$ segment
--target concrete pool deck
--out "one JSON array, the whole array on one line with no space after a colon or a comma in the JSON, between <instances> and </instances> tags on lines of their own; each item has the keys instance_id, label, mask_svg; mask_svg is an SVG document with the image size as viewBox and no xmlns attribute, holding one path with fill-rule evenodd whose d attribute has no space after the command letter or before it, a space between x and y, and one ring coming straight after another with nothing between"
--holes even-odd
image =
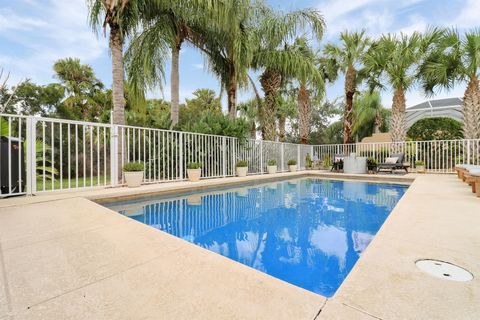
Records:
<instances>
[{"instance_id":1,"label":"concrete pool deck","mask_svg":"<svg viewBox=\"0 0 480 320\"><path fill-rule=\"evenodd\" d=\"M0 319L260 319L480 319L480 200L472 194L469 187L452 175L387 176L343 175L309 171L295 173L206 180L195 183L177 182L143 186L138 189L121 188L49 194L33 197L0 199ZM294 286L118 214L91 201L107 197L121 197L162 192L176 193L190 189L283 177L303 176L307 173L327 178L394 180L399 183L413 182L333 298L329 299ZM468 269L474 276L473 281L460 283L430 277L416 268L414 262L423 258L434 258L450 262Z\"/></svg>"}]
</instances>

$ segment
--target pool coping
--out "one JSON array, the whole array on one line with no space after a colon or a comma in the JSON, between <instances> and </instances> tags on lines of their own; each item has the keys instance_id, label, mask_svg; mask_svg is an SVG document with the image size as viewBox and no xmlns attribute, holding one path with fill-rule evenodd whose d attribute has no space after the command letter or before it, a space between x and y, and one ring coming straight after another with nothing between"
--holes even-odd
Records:
<instances>
[{"instance_id":1,"label":"pool coping","mask_svg":"<svg viewBox=\"0 0 480 320\"><path fill-rule=\"evenodd\" d=\"M431 318L466 317L480 314L480 307L472 303L472 299L480 299L480 284L477 276L471 283L463 284L452 284L429 278L411 266L411 260L427 255L453 261L468 268L476 275L480 273L475 263L480 257L480 224L480 215L471 213L480 208L480 201L470 194L469 190L452 175L410 175L404 176L367 176L371 182L381 182L410 184L410 187L388 217L370 244L333 297L328 300L320 296L294 286L250 268L246 271L240 267L233 268L251 276L257 272L263 289L272 285L276 288L272 293L286 290L292 293L290 309L301 308L308 309L316 315L311 318L326 319L366 319L407 318L413 314L421 318ZM342 180L365 180L366 175L340 175L335 173L307 171L269 176L251 176L244 178L229 178L206 180L177 187L172 191L172 183L161 185L141 187L141 189L110 189L50 195L42 195L37 197L9 199L0 201L0 214L17 208L22 212L51 202L53 206L78 201L94 209L100 205L90 202L102 199L154 194L168 194L168 192L190 191L214 182L216 186L231 186L251 181L264 181L306 176L317 176L325 179ZM187 242L177 239L186 245L181 245L194 255L201 254L219 263L216 254L197 247L189 247ZM462 299L442 300L441 292L451 290ZM458 206L466 217L458 221L452 220L452 213ZM138 229L150 234L147 226L136 221ZM416 288L421 284L430 297L426 297ZM402 236L402 229L410 232L407 241ZM1 313L2 298L0 293L0 319L4 320ZM277 301L275 297L264 297L268 300ZM433 235L424 233L428 228ZM164 237L165 233L153 230ZM441 188L434 193L431 188ZM300 303L297 299L310 301ZM283 317L276 312L277 319ZM0 239L0 252L3 245ZM222 257L236 264L241 264ZM15 219L22 218L16 214ZM169 242L177 242L170 238ZM409 294L405 288L410 288Z\"/></svg>"}]
</instances>

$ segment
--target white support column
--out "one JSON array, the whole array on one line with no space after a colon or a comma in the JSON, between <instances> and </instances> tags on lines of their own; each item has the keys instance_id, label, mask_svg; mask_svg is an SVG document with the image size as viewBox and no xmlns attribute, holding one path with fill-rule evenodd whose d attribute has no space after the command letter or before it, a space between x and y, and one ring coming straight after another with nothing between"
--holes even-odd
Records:
<instances>
[{"instance_id":1,"label":"white support column","mask_svg":"<svg viewBox=\"0 0 480 320\"><path fill-rule=\"evenodd\" d=\"M471 154L470 155L471 150L470 145L470 140L467 140L467 164L470 164Z\"/></svg>"}]
</instances>

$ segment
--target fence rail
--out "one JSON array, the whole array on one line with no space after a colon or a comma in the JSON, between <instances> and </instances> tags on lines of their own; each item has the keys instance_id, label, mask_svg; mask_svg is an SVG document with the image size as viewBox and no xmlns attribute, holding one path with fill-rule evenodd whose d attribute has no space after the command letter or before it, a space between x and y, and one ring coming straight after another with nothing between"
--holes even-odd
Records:
<instances>
[{"instance_id":1,"label":"fence rail","mask_svg":"<svg viewBox=\"0 0 480 320\"><path fill-rule=\"evenodd\" d=\"M305 169L307 155L328 165L336 154L346 155L353 152L358 155L375 158L378 162L382 162L394 152L405 152L405 160L413 169L416 160L424 160L427 171L443 173L453 172L454 165L460 163L480 164L480 140L418 141L412 141L396 143L381 143L330 145L305 145L257 140L240 141L232 137L129 126L7 114L0 114L0 196L19 194L32 194L62 190L116 186L121 176L121 168L126 162L137 161L144 163L144 179L146 183L173 181L180 181L186 179L186 167L191 162L201 162L203 179L235 176L235 163L240 160L247 160L250 174L262 174L266 172L268 160L275 160L279 171L288 171L288 160L296 160L300 170Z\"/></svg>"}]
</instances>

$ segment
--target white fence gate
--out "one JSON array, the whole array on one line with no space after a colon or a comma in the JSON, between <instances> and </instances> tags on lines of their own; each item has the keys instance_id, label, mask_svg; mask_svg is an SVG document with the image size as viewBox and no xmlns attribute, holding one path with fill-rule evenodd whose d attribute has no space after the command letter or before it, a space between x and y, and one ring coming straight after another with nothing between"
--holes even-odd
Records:
<instances>
[{"instance_id":1,"label":"white fence gate","mask_svg":"<svg viewBox=\"0 0 480 320\"><path fill-rule=\"evenodd\" d=\"M427 171L445 173L453 172L454 165L460 163L480 164L480 140L422 141L413 141L397 143L381 143L334 145L305 145L257 140L240 141L232 137L128 126L6 114L0 114L0 196L19 194L33 194L61 190L114 186L118 184L119 168L127 162L139 161L145 164L145 182L149 183L185 180L187 163L200 162L202 167L202 177L207 178L229 177L235 175L235 163L240 160L247 160L250 174L265 174L268 161L275 160L279 171L288 171L288 160L295 160L300 170L305 169L307 153L314 159L323 160L333 159L335 154L347 154L354 152L358 155L372 157L381 162L392 153L396 151L404 152L406 161L413 167L416 160L425 161Z\"/></svg>"}]
</instances>

